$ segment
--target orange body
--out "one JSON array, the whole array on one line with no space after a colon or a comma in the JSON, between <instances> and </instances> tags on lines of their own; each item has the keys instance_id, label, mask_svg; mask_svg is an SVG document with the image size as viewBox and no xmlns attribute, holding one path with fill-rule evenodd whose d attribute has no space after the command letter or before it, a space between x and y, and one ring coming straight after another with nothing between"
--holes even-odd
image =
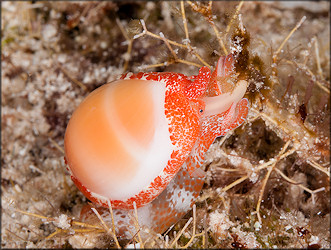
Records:
<instances>
[{"instance_id":1,"label":"orange body","mask_svg":"<svg viewBox=\"0 0 331 250\"><path fill-rule=\"evenodd\" d=\"M92 92L75 111L68 125L65 137L65 146L66 160L74 182L88 199L106 208L109 201L115 211L115 222L124 225L121 230L122 234L131 226L127 215L136 203L140 223L160 233L186 213L198 196L203 185L204 175L200 168L204 161L204 154L216 138L241 125L248 114L248 100L242 98L247 86L245 81L236 82L234 68L233 55L220 58L213 75L207 67L202 67L198 75L189 77L176 73L130 73L123 75L119 81L107 84Z\"/></svg>"}]
</instances>

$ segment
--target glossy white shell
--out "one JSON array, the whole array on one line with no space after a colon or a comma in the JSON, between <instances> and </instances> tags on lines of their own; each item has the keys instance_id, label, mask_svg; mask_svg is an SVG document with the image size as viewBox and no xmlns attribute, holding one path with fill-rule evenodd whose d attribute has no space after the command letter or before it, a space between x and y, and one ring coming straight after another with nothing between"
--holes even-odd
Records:
<instances>
[{"instance_id":1,"label":"glossy white shell","mask_svg":"<svg viewBox=\"0 0 331 250\"><path fill-rule=\"evenodd\" d=\"M167 163L174 148L170 139L169 127L164 108L166 87L165 83L139 80L120 80L103 86L91 93L81 104L74 113L68 125L65 140L66 155L70 158L70 168L73 174L95 197L125 200L137 194L149 185L163 170Z\"/></svg>"}]
</instances>

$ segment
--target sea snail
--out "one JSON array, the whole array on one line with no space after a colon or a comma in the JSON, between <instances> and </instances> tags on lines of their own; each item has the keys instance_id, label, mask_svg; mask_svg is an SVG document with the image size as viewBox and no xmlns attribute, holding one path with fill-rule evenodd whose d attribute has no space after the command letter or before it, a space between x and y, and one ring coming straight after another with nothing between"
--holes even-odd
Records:
<instances>
[{"instance_id":1,"label":"sea snail","mask_svg":"<svg viewBox=\"0 0 331 250\"><path fill-rule=\"evenodd\" d=\"M115 212L115 221L124 220L124 215L134 208L134 202L138 210L140 223L161 232L184 215L193 204L203 185L204 173L200 168L204 161L204 154L216 138L241 125L248 114L248 101L243 97L247 88L247 80L238 80L234 67L234 57L230 54L219 59L215 70L212 75L208 67L201 67L198 75L188 77L182 74L169 72L159 73L127 73L118 80L104 85L93 91L79 106L72 115L66 130L64 143L65 149L65 159L74 182L87 198L102 206L107 207L109 201Z\"/></svg>"}]
</instances>

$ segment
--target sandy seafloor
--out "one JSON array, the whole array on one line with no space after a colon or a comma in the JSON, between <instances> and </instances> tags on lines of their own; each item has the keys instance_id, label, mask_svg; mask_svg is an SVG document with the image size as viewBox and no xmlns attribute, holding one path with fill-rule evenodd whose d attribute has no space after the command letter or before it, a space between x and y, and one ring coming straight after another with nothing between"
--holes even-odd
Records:
<instances>
[{"instance_id":1,"label":"sandy seafloor","mask_svg":"<svg viewBox=\"0 0 331 250\"><path fill-rule=\"evenodd\" d=\"M144 19L148 30L155 34L163 33L165 37L183 44L185 36L179 2L38 2L1 2L1 175L1 248L52 248L113 247L114 243L106 233L87 232L75 232L70 224L71 219L79 221L79 212L87 201L74 185L64 166L63 139L66 125L72 113L87 94L100 85L113 80L125 71L172 71L190 75L198 73L198 68L181 63L147 69L141 67L167 61L172 55L161 40L145 36L133 40L131 53L127 53L128 44L116 21L117 17L130 39L142 30L138 20ZM329 127L330 111L330 1L308 2L271 2L245 2L239 11L242 22L250 34L251 40L249 52L259 56L265 64L266 76L271 73L272 55L299 21L305 16L304 22L293 34L279 53L280 61L277 65L279 83L272 92L273 102L279 105L275 112L264 111L274 118L285 116L284 124L290 124L288 137L283 135L281 122L276 126L259 119L252 121L227 138L222 148L215 144L206 156L207 176L206 183L197 204L197 232L205 231L204 236L196 237L188 247L229 248L241 245L250 248L281 248L330 247ZM185 7L191 44L207 63L214 67L219 55L225 55L212 28L201 14L194 12L186 2ZM276 167L295 182L287 181L274 171L267 183L261 209L263 224L259 223L254 212L266 172L249 169L276 156L289 138L298 138L299 149L284 160L278 162ZM239 2L213 2L212 11L216 25L222 38ZM298 120L286 114L296 114L300 103L309 98L305 125L317 133L301 135L304 129ZM177 57L202 64L185 49L177 48ZM174 239L174 231L178 232L193 213L189 212L174 228L169 234L169 242ZM248 173L250 179L225 192L221 189ZM192 224L176 244L183 246L191 238ZM290 76L295 77L291 96L283 98ZM166 241L160 235L151 246L166 247ZM307 97L307 87L310 80L314 82L311 98ZM223 41L230 52L230 40L232 28ZM250 161L250 165L237 160L233 155L243 156ZM307 164L307 160L317 162L321 171ZM64 231L52 237L46 238L60 228ZM31 214L52 218L53 221L36 217ZM313 195L303 188L320 191ZM235 173L223 170L225 168L236 169ZM224 153L231 156L224 160ZM251 111L248 119L254 119ZM239 21L236 17L233 26ZM19 210L30 214L23 214Z\"/></svg>"}]
</instances>

